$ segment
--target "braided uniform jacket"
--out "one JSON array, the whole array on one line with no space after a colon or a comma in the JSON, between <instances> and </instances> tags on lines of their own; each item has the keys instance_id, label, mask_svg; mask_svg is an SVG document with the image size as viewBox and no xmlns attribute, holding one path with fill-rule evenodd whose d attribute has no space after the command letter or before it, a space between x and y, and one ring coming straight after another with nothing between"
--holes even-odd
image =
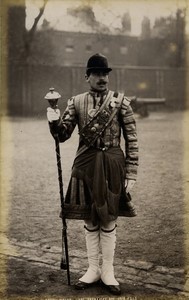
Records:
<instances>
[{"instance_id":1,"label":"braided uniform jacket","mask_svg":"<svg viewBox=\"0 0 189 300\"><path fill-rule=\"evenodd\" d=\"M120 146L121 138L121 131L125 142L125 147L124 151L125 157L125 178L130 179L136 180L137 175L138 161L138 145L137 138L136 125L132 109L130 105L130 100L123 95L109 91L107 95L104 95L103 101L106 101L106 109L111 112L112 108L117 110L112 120L103 133L101 137L101 143L107 148ZM68 139L71 135L77 123L79 131L85 126L90 119L90 112L94 110L97 107L100 100L94 93L87 92L68 99L67 107L64 113L58 126L58 133L60 142L63 142ZM51 128L51 132L53 135L53 128ZM80 137L80 145L82 144ZM117 102L116 97L118 100Z\"/></svg>"}]
</instances>

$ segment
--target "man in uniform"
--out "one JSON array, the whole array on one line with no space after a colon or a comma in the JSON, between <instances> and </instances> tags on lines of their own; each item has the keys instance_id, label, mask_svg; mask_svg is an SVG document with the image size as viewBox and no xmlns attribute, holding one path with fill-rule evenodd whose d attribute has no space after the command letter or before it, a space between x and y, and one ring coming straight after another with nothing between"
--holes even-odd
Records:
<instances>
[{"instance_id":1,"label":"man in uniform","mask_svg":"<svg viewBox=\"0 0 189 300\"><path fill-rule=\"evenodd\" d=\"M114 275L114 269L113 265L116 240L116 219L120 216L136 216L135 211L131 204L130 191L134 185L136 180L138 164L138 145L137 140L136 125L132 109L130 105L130 100L122 94L108 89L109 73L112 69L108 67L108 62L106 57L101 54L95 54L89 58L87 65L85 77L89 85L89 91L79 95L75 96L68 100L67 107L61 118L59 109L47 108L47 116L51 132L53 136L58 135L60 143L66 141L71 135L77 123L80 137L79 145L73 165L71 177L65 199L63 215L70 219L79 219L84 220L87 253L89 266L86 272L75 285L76 289L84 289L89 287L100 280L109 291L116 296L121 294L120 286ZM121 132L125 141L125 147L124 151L120 148ZM102 266L99 265L99 258L100 246L102 250Z\"/></svg>"}]
</instances>

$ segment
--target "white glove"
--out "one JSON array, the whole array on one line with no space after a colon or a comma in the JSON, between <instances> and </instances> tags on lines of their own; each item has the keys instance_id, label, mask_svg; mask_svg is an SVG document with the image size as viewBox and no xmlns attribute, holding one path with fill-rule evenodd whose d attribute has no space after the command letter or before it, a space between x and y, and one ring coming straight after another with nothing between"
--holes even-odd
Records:
<instances>
[{"instance_id":1,"label":"white glove","mask_svg":"<svg viewBox=\"0 0 189 300\"><path fill-rule=\"evenodd\" d=\"M126 178L125 183L126 192L129 193L133 187L136 181L135 180L127 179Z\"/></svg>"},{"instance_id":2,"label":"white glove","mask_svg":"<svg viewBox=\"0 0 189 300\"><path fill-rule=\"evenodd\" d=\"M58 109L54 109L50 107L48 107L47 110L47 118L50 123L54 121L55 121L59 120L60 116L60 110Z\"/></svg>"}]
</instances>

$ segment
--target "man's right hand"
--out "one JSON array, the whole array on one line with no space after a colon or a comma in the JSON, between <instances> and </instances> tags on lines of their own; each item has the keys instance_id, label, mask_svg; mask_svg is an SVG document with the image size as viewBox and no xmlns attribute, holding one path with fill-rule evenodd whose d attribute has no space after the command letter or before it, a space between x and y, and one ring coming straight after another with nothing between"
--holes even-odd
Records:
<instances>
[{"instance_id":1,"label":"man's right hand","mask_svg":"<svg viewBox=\"0 0 189 300\"><path fill-rule=\"evenodd\" d=\"M60 116L60 111L57 107L57 109L54 109L50 107L48 107L47 110L47 118L50 123L53 123L51 122L59 120Z\"/></svg>"}]
</instances>

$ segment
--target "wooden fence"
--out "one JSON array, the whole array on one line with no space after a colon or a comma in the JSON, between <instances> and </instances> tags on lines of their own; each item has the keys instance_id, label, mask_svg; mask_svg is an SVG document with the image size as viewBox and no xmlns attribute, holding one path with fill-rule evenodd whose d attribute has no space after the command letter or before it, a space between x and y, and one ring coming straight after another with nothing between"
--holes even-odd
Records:
<instances>
[{"instance_id":1,"label":"wooden fence","mask_svg":"<svg viewBox=\"0 0 189 300\"><path fill-rule=\"evenodd\" d=\"M64 109L66 105L67 99L73 95L84 92L88 89L88 85L85 80L85 69L81 67L67 67L36 65L29 65L24 68L21 66L15 65L11 65L9 69L8 88L8 92L9 96L8 101L8 111L10 115L33 116L45 116L47 104L44 98L50 87L54 87L62 96L60 102L60 108ZM166 103L165 108L172 110L177 110L184 109L186 104L186 69L143 67L132 67L116 68L116 66L110 74L110 89L123 92L128 96L134 96L144 98L166 98Z\"/></svg>"}]
</instances>

